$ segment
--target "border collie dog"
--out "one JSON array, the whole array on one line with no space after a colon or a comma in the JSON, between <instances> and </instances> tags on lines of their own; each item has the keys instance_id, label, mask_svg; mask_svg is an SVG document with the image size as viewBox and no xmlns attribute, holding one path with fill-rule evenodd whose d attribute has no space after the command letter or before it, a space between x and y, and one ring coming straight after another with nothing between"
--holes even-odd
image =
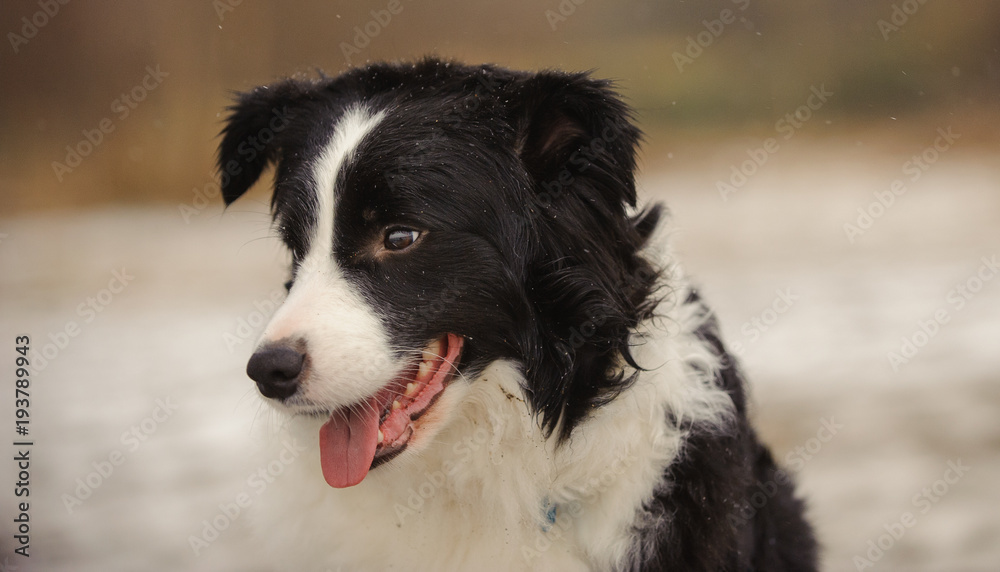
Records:
<instances>
[{"instance_id":1,"label":"border collie dog","mask_svg":"<svg viewBox=\"0 0 1000 572\"><path fill-rule=\"evenodd\" d=\"M254 503L261 546L279 569L363 571L541 570L802 571L816 568L816 543L787 473L779 470L749 424L744 383L737 365L725 350L713 316L662 245L661 207L637 208L634 175L639 132L611 84L582 73L531 73L427 59L416 63L368 65L332 78L286 80L239 95L225 124L218 159L226 205L241 197L271 163L276 166L272 205L275 226L292 256L287 298L270 319L246 369L281 421L275 450L296 439L305 449Z\"/></svg>"}]
</instances>

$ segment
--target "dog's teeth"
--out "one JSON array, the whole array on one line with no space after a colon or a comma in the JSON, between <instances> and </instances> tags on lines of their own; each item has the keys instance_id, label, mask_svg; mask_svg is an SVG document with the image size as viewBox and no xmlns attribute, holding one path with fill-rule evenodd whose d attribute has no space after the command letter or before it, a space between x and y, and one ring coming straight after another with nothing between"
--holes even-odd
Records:
<instances>
[{"instance_id":1,"label":"dog's teeth","mask_svg":"<svg viewBox=\"0 0 1000 572\"><path fill-rule=\"evenodd\" d=\"M401 405L398 400L394 400L392 404L392 410L397 410L401 408Z\"/></svg>"},{"instance_id":2,"label":"dog's teeth","mask_svg":"<svg viewBox=\"0 0 1000 572\"><path fill-rule=\"evenodd\" d=\"M382 431L378 429L377 440L378 444L382 444L384 440L384 436Z\"/></svg>"},{"instance_id":3,"label":"dog's teeth","mask_svg":"<svg viewBox=\"0 0 1000 572\"><path fill-rule=\"evenodd\" d=\"M425 361L432 361L440 356L441 352L441 340L434 340L423 352L422 359Z\"/></svg>"},{"instance_id":4,"label":"dog's teeth","mask_svg":"<svg viewBox=\"0 0 1000 572\"><path fill-rule=\"evenodd\" d=\"M425 360L426 361L421 361L418 367L417 379L422 381L426 379L429 375L431 371L431 363L433 362ZM407 389L409 390L409 386Z\"/></svg>"},{"instance_id":5,"label":"dog's teeth","mask_svg":"<svg viewBox=\"0 0 1000 572\"><path fill-rule=\"evenodd\" d=\"M408 397L412 396L416 391L417 386L411 382L406 384L405 396ZM425 362L421 362L420 370L418 372L418 378L423 377L426 373L423 366Z\"/></svg>"}]
</instances>

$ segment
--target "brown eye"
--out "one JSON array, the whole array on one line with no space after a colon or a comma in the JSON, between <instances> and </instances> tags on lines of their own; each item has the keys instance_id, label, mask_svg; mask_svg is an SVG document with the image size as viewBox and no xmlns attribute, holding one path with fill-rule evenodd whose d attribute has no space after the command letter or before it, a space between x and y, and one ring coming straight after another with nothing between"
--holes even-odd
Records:
<instances>
[{"instance_id":1,"label":"brown eye","mask_svg":"<svg viewBox=\"0 0 1000 572\"><path fill-rule=\"evenodd\" d=\"M420 235L419 231L401 228L387 230L383 244L386 249L396 251L403 250L411 246L417 239Z\"/></svg>"}]
</instances>

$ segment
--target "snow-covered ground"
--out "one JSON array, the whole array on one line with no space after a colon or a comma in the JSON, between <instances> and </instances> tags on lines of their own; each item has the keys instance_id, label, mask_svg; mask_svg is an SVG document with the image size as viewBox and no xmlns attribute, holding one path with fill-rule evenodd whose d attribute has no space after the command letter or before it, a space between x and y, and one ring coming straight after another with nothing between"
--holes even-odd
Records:
<instances>
[{"instance_id":1,"label":"snow-covered ground","mask_svg":"<svg viewBox=\"0 0 1000 572\"><path fill-rule=\"evenodd\" d=\"M784 151L723 201L715 187L746 155L739 144L697 164L668 165L642 178L643 197L667 201L672 210L675 249L720 315L730 345L738 346L752 381L756 422L778 457L795 470L824 546L824 570L856 570L855 556L868 558L870 540L883 545L871 570L998 570L1000 561L1000 282L982 262L1000 257L1000 166L994 157L956 150L943 157L850 243L842 228L903 173L904 155L804 144ZM6 344L0 417L0 513L0 560L23 570L68 571L149 570L261 570L246 530L245 510L233 518L218 518L241 492L258 493L245 479L270 460L257 458L256 430L272 421L243 371L255 335L283 279L284 256L269 235L265 205L245 202L224 213L214 204L185 222L177 208L105 209L0 220L0 339ZM32 348L50 356L31 373L30 559L13 555L15 500L13 377L16 335L30 334ZM196 555L189 542L212 521L232 523ZM903 336L922 345L895 373L887 354L901 351ZM962 283L971 291L960 305L952 290ZM893 526L909 511L912 526ZM948 474L949 462L970 469ZM920 323L934 335L920 335Z\"/></svg>"}]
</instances>

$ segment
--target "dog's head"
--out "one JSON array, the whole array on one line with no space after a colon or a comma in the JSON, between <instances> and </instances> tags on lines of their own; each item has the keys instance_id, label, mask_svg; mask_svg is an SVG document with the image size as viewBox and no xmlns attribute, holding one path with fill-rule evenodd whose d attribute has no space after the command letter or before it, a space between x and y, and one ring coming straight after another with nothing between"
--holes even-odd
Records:
<instances>
[{"instance_id":1,"label":"dog's head","mask_svg":"<svg viewBox=\"0 0 1000 572\"><path fill-rule=\"evenodd\" d=\"M638 252L658 220L658 208L631 217L636 198L633 175L638 134L627 109L607 83L582 74L514 72L491 66L469 67L432 59L413 64L381 64L355 69L333 79L289 80L241 94L226 123L218 159L226 205L243 195L270 163L277 165L272 205L276 228L293 255L288 297L268 324L246 370L263 394L288 413L317 417L324 477L334 487L357 485L373 467L400 454L413 455L430 443L458 404L449 394L450 385L473 383L489 363L506 359L520 366L530 407L546 432L565 439L590 409L611 399L630 382L628 334L650 311L655 272Z\"/></svg>"}]
</instances>

